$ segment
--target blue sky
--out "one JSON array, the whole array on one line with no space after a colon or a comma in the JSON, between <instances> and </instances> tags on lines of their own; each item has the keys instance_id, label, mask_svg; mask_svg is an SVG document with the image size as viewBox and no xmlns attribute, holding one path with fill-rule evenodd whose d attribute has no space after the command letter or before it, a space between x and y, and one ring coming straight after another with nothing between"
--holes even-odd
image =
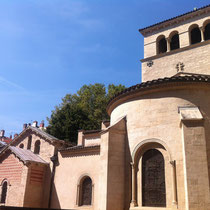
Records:
<instances>
[{"instance_id":1,"label":"blue sky","mask_svg":"<svg viewBox=\"0 0 210 210\"><path fill-rule=\"evenodd\" d=\"M21 131L23 123L29 123L35 120L39 121L44 120L50 115L55 106L61 102L61 98L68 93L75 93L82 85L86 84L103 83L107 85L111 83L116 84L123 84L127 87L141 82L140 72L141 70L140 59L143 58L143 38L138 31L139 29L192 10L195 7L201 7L210 3L206 0L124 0L17 0L0 0L0 100L0 129L5 129L7 136Z\"/></svg>"}]
</instances>

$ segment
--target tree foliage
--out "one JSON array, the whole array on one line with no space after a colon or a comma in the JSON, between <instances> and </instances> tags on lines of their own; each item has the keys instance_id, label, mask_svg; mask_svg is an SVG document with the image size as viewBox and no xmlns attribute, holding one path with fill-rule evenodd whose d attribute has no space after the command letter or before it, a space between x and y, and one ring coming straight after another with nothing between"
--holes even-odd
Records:
<instances>
[{"instance_id":1,"label":"tree foliage","mask_svg":"<svg viewBox=\"0 0 210 210\"><path fill-rule=\"evenodd\" d=\"M117 85L110 84L107 89L103 84L97 83L93 85L85 85L75 94L68 94L62 99L62 103L53 110L50 118L47 118L49 125L47 128L47 132L52 135L60 139L72 142L77 142L77 134L79 129L87 130L91 130L100 129L102 120L109 119L109 117L106 111L106 107L109 100L117 93L125 89L125 86L121 85L115 86Z\"/></svg>"}]
</instances>

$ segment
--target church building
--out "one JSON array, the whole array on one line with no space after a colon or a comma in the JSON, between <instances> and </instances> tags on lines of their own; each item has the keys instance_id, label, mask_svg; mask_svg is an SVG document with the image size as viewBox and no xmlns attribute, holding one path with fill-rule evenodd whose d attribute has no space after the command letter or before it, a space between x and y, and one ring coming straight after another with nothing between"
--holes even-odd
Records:
<instances>
[{"instance_id":1,"label":"church building","mask_svg":"<svg viewBox=\"0 0 210 210\"><path fill-rule=\"evenodd\" d=\"M0 205L11 206L63 209L90 210L210 210L210 5L138 30L144 37L144 57L142 61L142 83L130 87L116 95L108 102L107 111L110 116L110 122L102 122L101 130L86 131L81 129L78 133L78 141L77 146L73 146L46 133L42 127L38 127L36 123L31 126L25 126L22 132L0 152Z\"/></svg>"}]
</instances>

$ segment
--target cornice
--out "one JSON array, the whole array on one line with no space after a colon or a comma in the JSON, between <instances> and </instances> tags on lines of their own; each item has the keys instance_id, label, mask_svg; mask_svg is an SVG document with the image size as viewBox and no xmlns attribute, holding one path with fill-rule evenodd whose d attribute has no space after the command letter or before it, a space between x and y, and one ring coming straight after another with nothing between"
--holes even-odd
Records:
<instances>
[{"instance_id":1,"label":"cornice","mask_svg":"<svg viewBox=\"0 0 210 210\"><path fill-rule=\"evenodd\" d=\"M184 47L178 49L163 53L152 56L145 58L141 59L140 61L143 63L148 61L153 60L167 56L171 55L185 51L189 50L202 46L210 44L210 40L207 40L205 41L191 45Z\"/></svg>"},{"instance_id":2,"label":"cornice","mask_svg":"<svg viewBox=\"0 0 210 210\"><path fill-rule=\"evenodd\" d=\"M155 80L145 82L128 88L114 96L109 102L107 107L107 111L109 115L110 115L114 108L123 103L140 98L151 93L161 92L176 89L176 90L181 89L185 89L187 90L191 88L195 89L199 85L203 86L208 86L209 89L210 87L210 77L206 75L193 75L189 76L176 76L169 78L163 78Z\"/></svg>"},{"instance_id":3,"label":"cornice","mask_svg":"<svg viewBox=\"0 0 210 210\"><path fill-rule=\"evenodd\" d=\"M180 23L181 22L188 20L195 17L200 16L209 12L210 12L210 5L209 5L202 7L198 9L191 11L175 17L163 21L152 25L138 30L144 36L146 36L158 30L164 29L164 28L172 26Z\"/></svg>"},{"instance_id":4,"label":"cornice","mask_svg":"<svg viewBox=\"0 0 210 210\"><path fill-rule=\"evenodd\" d=\"M96 145L94 146L90 146L86 147L80 146L72 147L60 150L58 151L61 153L62 157L72 157L81 156L85 156L100 155L100 145Z\"/></svg>"}]
</instances>

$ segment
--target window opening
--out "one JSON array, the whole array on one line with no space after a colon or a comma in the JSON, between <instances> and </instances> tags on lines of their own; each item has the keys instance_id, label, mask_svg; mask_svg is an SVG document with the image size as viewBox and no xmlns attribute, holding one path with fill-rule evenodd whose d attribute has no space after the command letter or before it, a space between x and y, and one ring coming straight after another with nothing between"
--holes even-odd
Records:
<instances>
[{"instance_id":1,"label":"window opening","mask_svg":"<svg viewBox=\"0 0 210 210\"><path fill-rule=\"evenodd\" d=\"M92 179L91 181L90 177L86 177L83 181L82 183L81 190L81 205L91 205L92 199Z\"/></svg>"},{"instance_id":2,"label":"window opening","mask_svg":"<svg viewBox=\"0 0 210 210\"><path fill-rule=\"evenodd\" d=\"M6 201L7 189L7 185L8 185L7 181L5 181L2 186L1 200L1 203L5 203Z\"/></svg>"},{"instance_id":3,"label":"window opening","mask_svg":"<svg viewBox=\"0 0 210 210\"><path fill-rule=\"evenodd\" d=\"M40 140L37 140L35 143L34 153L37 154L41 153L40 152Z\"/></svg>"},{"instance_id":4,"label":"window opening","mask_svg":"<svg viewBox=\"0 0 210 210\"><path fill-rule=\"evenodd\" d=\"M165 167L163 155L157 150L155 149L150 149L144 153L142 160L142 204L143 206L154 207L166 207L166 200L165 179Z\"/></svg>"},{"instance_id":5,"label":"window opening","mask_svg":"<svg viewBox=\"0 0 210 210\"><path fill-rule=\"evenodd\" d=\"M161 53L165 53L167 50L167 43L165 38L163 38L159 40L158 45L158 51L159 49L158 53L160 54Z\"/></svg>"},{"instance_id":6,"label":"window opening","mask_svg":"<svg viewBox=\"0 0 210 210\"><path fill-rule=\"evenodd\" d=\"M209 40L210 38L210 23L205 26L204 35L204 40Z\"/></svg>"},{"instance_id":7,"label":"window opening","mask_svg":"<svg viewBox=\"0 0 210 210\"><path fill-rule=\"evenodd\" d=\"M170 50L173 50L181 48L180 47L179 36L180 35L176 34L172 36L170 44Z\"/></svg>"},{"instance_id":8,"label":"window opening","mask_svg":"<svg viewBox=\"0 0 210 210\"><path fill-rule=\"evenodd\" d=\"M193 28L190 33L191 39L191 44L195 44L201 42L201 32L199 28L197 27L195 28Z\"/></svg>"},{"instance_id":9,"label":"window opening","mask_svg":"<svg viewBox=\"0 0 210 210\"><path fill-rule=\"evenodd\" d=\"M22 149L24 148L24 144L22 142L19 146L19 148L23 148Z\"/></svg>"},{"instance_id":10,"label":"window opening","mask_svg":"<svg viewBox=\"0 0 210 210\"><path fill-rule=\"evenodd\" d=\"M29 136L28 138L28 142L27 149L30 150L31 149L32 137L33 136Z\"/></svg>"}]
</instances>

